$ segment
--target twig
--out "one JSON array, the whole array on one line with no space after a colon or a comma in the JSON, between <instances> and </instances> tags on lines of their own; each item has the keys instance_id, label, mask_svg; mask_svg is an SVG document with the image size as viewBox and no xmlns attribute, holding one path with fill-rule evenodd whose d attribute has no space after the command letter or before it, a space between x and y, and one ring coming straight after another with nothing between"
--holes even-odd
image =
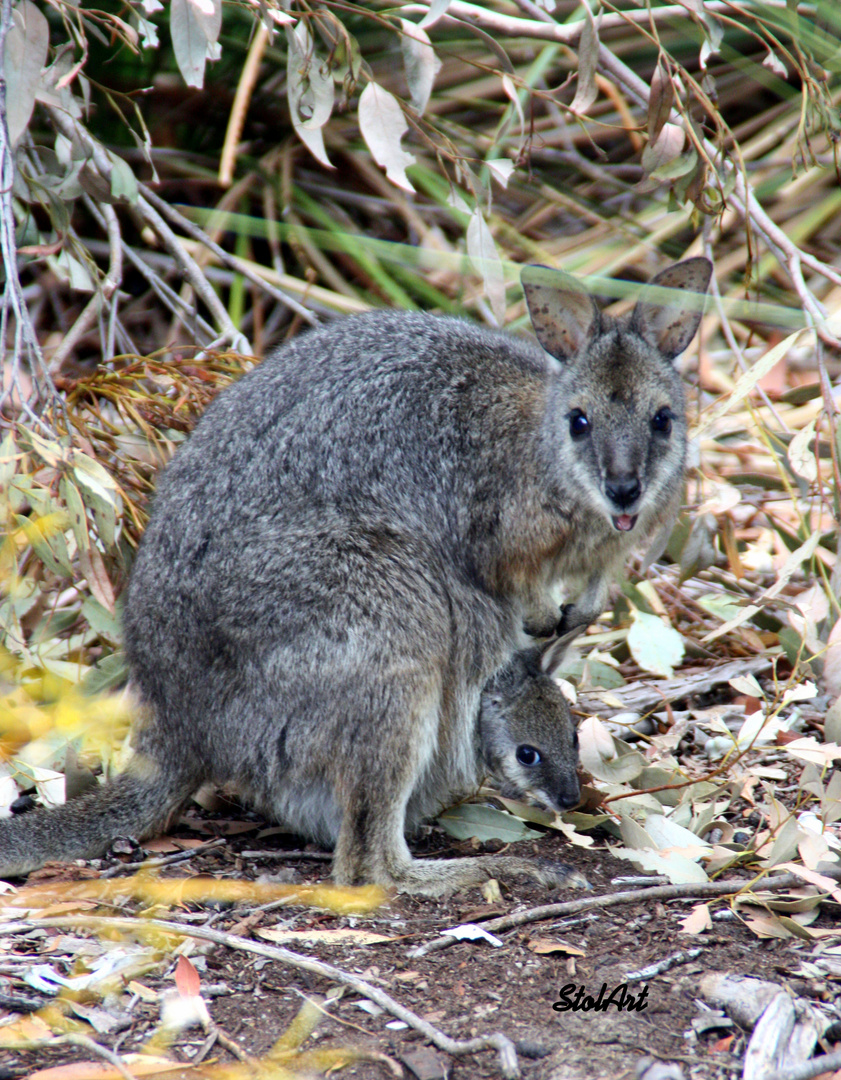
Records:
<instances>
[{"instance_id":1,"label":"twig","mask_svg":"<svg viewBox=\"0 0 841 1080\"><path fill-rule=\"evenodd\" d=\"M834 346L840 343L827 329L825 315L820 305L804 281L802 270L804 265L835 284L841 286L841 274L826 264L799 249L771 219L762 207L740 169L729 162L723 162L725 177L734 181L734 190L731 199L737 210L753 227L788 273L804 311L813 323L815 331L821 339ZM640 107L647 110L649 103L649 86L608 48L600 43L599 50L599 65L619 82ZM705 140L702 145L710 160L715 160L719 152ZM681 116L673 109L671 116L672 122L681 123Z\"/></svg>"},{"instance_id":2,"label":"twig","mask_svg":"<svg viewBox=\"0 0 841 1080\"><path fill-rule=\"evenodd\" d=\"M54 402L64 413L64 400L57 394L42 354L22 291L18 272L13 191L15 168L8 130L6 94L7 85L3 69L0 64L0 239L5 277L0 324L0 340L5 348L8 326L8 314L10 305L14 316L14 345L7 386L0 380L0 421L3 407L9 401L23 411L29 420L51 438L55 438L55 432L35 413L20 379L20 366L23 353L28 354L37 395L39 377L42 384L42 406L45 401ZM4 56L7 35L12 26L12 0L2 0L0 7L0 57Z\"/></svg>"},{"instance_id":3,"label":"twig","mask_svg":"<svg viewBox=\"0 0 841 1080\"><path fill-rule=\"evenodd\" d=\"M679 951L643 968L636 971L623 972L622 978L624 982L639 982L648 980L668 970L677 964L683 964L695 958L704 951L700 948L693 948L685 951Z\"/></svg>"},{"instance_id":4,"label":"twig","mask_svg":"<svg viewBox=\"0 0 841 1080\"><path fill-rule=\"evenodd\" d=\"M223 332L221 341L211 343L211 348L226 341L237 351L247 354L251 352L250 344L243 334L234 326L227 311L208 282L198 265L160 215L145 197L139 196L137 206L143 216L156 232L174 259L181 272L211 313Z\"/></svg>"},{"instance_id":5,"label":"twig","mask_svg":"<svg viewBox=\"0 0 841 1080\"><path fill-rule=\"evenodd\" d=\"M520 1076L515 1045L512 1040L499 1031L466 1040L455 1040L398 1002L387 993L356 975L311 957L305 957L283 947L266 945L233 934L202 927L188 927L166 920L99 917L81 915L21 921L4 924L4 935L40 928L59 927L82 927L96 930L115 929L142 933L151 928L177 935L207 940L226 947L255 954L319 976L351 988L419 1032L440 1050L453 1056L464 1056L488 1049L497 1050L501 1073L507 1078L516 1078Z\"/></svg>"},{"instance_id":6,"label":"twig","mask_svg":"<svg viewBox=\"0 0 841 1080\"><path fill-rule=\"evenodd\" d=\"M149 870L172 865L187 861L196 855L205 853L227 844L227 838L219 837L202 844L201 846L156 858L148 858L137 862L120 864L100 873L99 880L114 878L128 872L133 872L137 870Z\"/></svg>"},{"instance_id":7,"label":"twig","mask_svg":"<svg viewBox=\"0 0 841 1080\"><path fill-rule=\"evenodd\" d=\"M481 926L490 932L502 931L545 919L574 914L598 908L604 908L648 901L701 897L714 897L743 892L751 887L753 881L728 880L723 882L693 883L678 885L658 886L641 890L626 891L561 903L540 906L484 922ZM445 935L411 951L408 955L414 959L453 945L458 939ZM763 881L763 888L773 889L786 887L802 881L795 874L784 874Z\"/></svg>"},{"instance_id":8,"label":"twig","mask_svg":"<svg viewBox=\"0 0 841 1080\"><path fill-rule=\"evenodd\" d=\"M69 331L65 335L51 358L51 371L57 371L95 320L97 316L109 302L122 281L122 237L118 218L112 206L103 202L98 208L105 222L109 248L109 268L105 277ZM85 202L89 212L93 203L89 196L84 196Z\"/></svg>"},{"instance_id":9,"label":"twig","mask_svg":"<svg viewBox=\"0 0 841 1080\"><path fill-rule=\"evenodd\" d=\"M837 1052L815 1058L768 1075L764 1080L811 1080L815 1077L824 1074L830 1074L841 1068L841 1052Z\"/></svg>"},{"instance_id":10,"label":"twig","mask_svg":"<svg viewBox=\"0 0 841 1080\"><path fill-rule=\"evenodd\" d=\"M332 854L324 852L289 851L277 850L246 850L239 852L238 857L251 859L262 858L284 860L298 860L328 862L332 860Z\"/></svg>"},{"instance_id":11,"label":"twig","mask_svg":"<svg viewBox=\"0 0 841 1080\"><path fill-rule=\"evenodd\" d=\"M125 257L145 279L165 307L179 318L189 317L195 321L197 327L210 341L214 335L214 330L198 313L195 307L187 304L185 300L168 285L148 263L156 259L165 260L166 256L161 253L151 252L141 256L123 240L122 250ZM91 203L90 211L95 220L104 227L104 220L95 204ZM89 250L96 251L96 241L88 243Z\"/></svg>"},{"instance_id":12,"label":"twig","mask_svg":"<svg viewBox=\"0 0 841 1080\"><path fill-rule=\"evenodd\" d=\"M269 33L264 23L260 22L253 37L237 87L229 118L219 166L219 184L224 187L229 187L232 182L238 147L247 110L258 78L261 61L269 40Z\"/></svg>"},{"instance_id":13,"label":"twig","mask_svg":"<svg viewBox=\"0 0 841 1080\"><path fill-rule=\"evenodd\" d=\"M312 312L286 293L274 286L259 274L254 271L248 262L226 251L216 243L200 228L153 192L145 184L140 184L139 189L147 200L191 238L204 245L223 263L269 294L273 298L291 309L310 325L315 325L317 321Z\"/></svg>"},{"instance_id":14,"label":"twig","mask_svg":"<svg viewBox=\"0 0 841 1080\"><path fill-rule=\"evenodd\" d=\"M70 1033L50 1039L49 1043L51 1047L61 1044L66 1044L80 1046L101 1057L106 1061L126 1080L136 1080L135 1076L125 1066L119 1056L108 1048L98 1043L86 1035L78 1033Z\"/></svg>"}]
</instances>

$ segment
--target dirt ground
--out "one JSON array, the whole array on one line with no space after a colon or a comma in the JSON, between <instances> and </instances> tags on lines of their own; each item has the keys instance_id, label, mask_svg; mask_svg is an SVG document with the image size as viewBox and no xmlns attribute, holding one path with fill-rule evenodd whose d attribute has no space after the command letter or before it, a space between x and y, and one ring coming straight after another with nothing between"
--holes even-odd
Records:
<instances>
[{"instance_id":1,"label":"dirt ground","mask_svg":"<svg viewBox=\"0 0 841 1080\"><path fill-rule=\"evenodd\" d=\"M303 908L252 914L247 934L258 928L364 928L396 940L374 945L289 946L366 978L450 1036L463 1039L500 1031L516 1042L522 1074L528 1080L595 1080L635 1076L640 1060L647 1057L678 1063L689 1078L739 1077L746 1036L736 1027L694 1033L693 1020L700 1016L698 982L706 972L741 973L774 981L805 998L825 998L833 993L826 983L802 974L812 946L803 940L760 940L736 919L714 920L712 929L694 938L680 933L680 921L698 901L630 904L565 919L548 919L499 934L503 946L464 941L421 957L409 955L416 946L437 939L443 929L467 922L479 922L523 908L581 896L580 891L549 895L536 883L518 881L502 885L502 899L490 903L475 889L442 901L397 896L372 915L344 917ZM204 943L191 955L200 973L213 1020L226 1037L256 1059L266 1054L297 1014L304 995L325 995L333 988L327 980L260 957ZM482 1080L501 1075L494 1050L456 1058L435 1050L414 1029L392 1027L394 1016L364 1012L359 996L350 990L334 1003L305 1046L360 1048L387 1055L392 1061L363 1061L347 1066L339 1075L371 1080L402 1073L410 1080ZM281 873L288 879L318 881L328 872L326 863L238 856L256 845L251 833L166 872L171 878L200 874L239 878ZM637 871L608 852L603 841L590 851L570 847L559 835L511 846L511 852L559 859L584 873L597 895L627 888L614 879ZM605 984L609 993L626 982L628 974L677 953L685 955L661 973L628 986L643 1010L553 1011L565 986L565 1000L575 1000L580 987L595 998ZM35 1069L92 1057L84 1048L64 1046L40 1051L0 1051L0 1078L28 1076ZM124 1053L140 1049L160 1022L160 1005L136 1000L124 1030L95 1036L100 1043ZM193 925L203 925L205 913L215 930L226 930L241 924L244 906L209 905L194 910ZM207 1036L197 1027L181 1032L166 1054L186 1063L194 1060ZM6 959L44 950L55 930L33 940L2 941ZM436 829L420 846L442 856L469 851L469 844L455 844ZM172 969L162 976L146 975L142 981L155 990L173 986ZM216 1043L204 1061L233 1062L231 1054ZM547 940L564 943L569 952L535 953ZM33 993L25 986L0 978L4 990ZM263 851L287 838L271 837L257 844Z\"/></svg>"}]
</instances>

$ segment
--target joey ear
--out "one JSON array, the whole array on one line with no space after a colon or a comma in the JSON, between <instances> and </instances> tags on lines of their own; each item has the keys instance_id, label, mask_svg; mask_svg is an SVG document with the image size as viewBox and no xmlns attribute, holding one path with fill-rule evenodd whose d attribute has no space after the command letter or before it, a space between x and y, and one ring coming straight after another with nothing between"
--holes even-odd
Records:
<instances>
[{"instance_id":1,"label":"joey ear","mask_svg":"<svg viewBox=\"0 0 841 1080\"><path fill-rule=\"evenodd\" d=\"M521 279L533 327L540 344L550 354L563 361L571 358L596 335L600 327L600 312L592 297L588 294L578 280L565 272L538 265L527 265L521 270Z\"/></svg>"},{"instance_id":2,"label":"joey ear","mask_svg":"<svg viewBox=\"0 0 841 1080\"><path fill-rule=\"evenodd\" d=\"M688 347L698 328L703 311L704 301L691 294L706 294L713 270L711 261L701 256L680 262L661 272L644 288L631 316L630 326L668 360L673 360ZM674 290L671 296L658 296L656 291L662 289Z\"/></svg>"},{"instance_id":3,"label":"joey ear","mask_svg":"<svg viewBox=\"0 0 841 1080\"><path fill-rule=\"evenodd\" d=\"M545 675L553 676L561 667L570 643L571 638L578 636L581 629L580 626L574 634L553 638L540 648L540 668Z\"/></svg>"}]
</instances>

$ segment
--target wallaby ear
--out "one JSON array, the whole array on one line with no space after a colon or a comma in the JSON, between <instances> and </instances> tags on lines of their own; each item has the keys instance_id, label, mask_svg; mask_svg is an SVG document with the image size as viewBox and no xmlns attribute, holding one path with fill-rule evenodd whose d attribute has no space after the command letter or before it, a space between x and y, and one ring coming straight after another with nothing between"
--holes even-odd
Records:
<instances>
[{"instance_id":1,"label":"wallaby ear","mask_svg":"<svg viewBox=\"0 0 841 1080\"><path fill-rule=\"evenodd\" d=\"M539 342L546 351L561 361L570 359L595 336L600 326L600 312L593 299L576 279L565 272L538 265L529 265L522 268L521 279L533 327Z\"/></svg>"},{"instance_id":2,"label":"wallaby ear","mask_svg":"<svg viewBox=\"0 0 841 1080\"><path fill-rule=\"evenodd\" d=\"M571 637L577 636L582 628L579 627L574 635L566 635L552 639L542 646L540 650L540 667L544 674L551 676L561 667L569 645Z\"/></svg>"},{"instance_id":3,"label":"wallaby ear","mask_svg":"<svg viewBox=\"0 0 841 1080\"><path fill-rule=\"evenodd\" d=\"M658 274L643 290L631 317L631 327L668 360L674 359L687 348L698 328L705 303L692 294L705 294L708 288L713 268L711 262L702 256L675 264ZM671 296L657 294L660 289L674 290Z\"/></svg>"}]
</instances>

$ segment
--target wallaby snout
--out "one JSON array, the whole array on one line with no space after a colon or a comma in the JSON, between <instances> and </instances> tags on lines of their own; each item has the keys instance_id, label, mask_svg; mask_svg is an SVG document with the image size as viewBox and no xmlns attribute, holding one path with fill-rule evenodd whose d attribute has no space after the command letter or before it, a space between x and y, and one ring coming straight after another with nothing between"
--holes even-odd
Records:
<instances>
[{"instance_id":1,"label":"wallaby snout","mask_svg":"<svg viewBox=\"0 0 841 1080\"><path fill-rule=\"evenodd\" d=\"M638 477L633 475L625 477L610 479L605 482L605 491L608 497L616 507L623 511L631 507L639 499L641 492L641 485Z\"/></svg>"}]
</instances>

